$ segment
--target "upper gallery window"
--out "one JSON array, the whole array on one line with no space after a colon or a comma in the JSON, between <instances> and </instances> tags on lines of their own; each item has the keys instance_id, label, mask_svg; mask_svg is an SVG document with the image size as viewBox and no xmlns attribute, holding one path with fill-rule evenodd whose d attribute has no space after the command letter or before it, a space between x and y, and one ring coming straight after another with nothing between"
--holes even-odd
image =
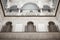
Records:
<instances>
[{"instance_id":1,"label":"upper gallery window","mask_svg":"<svg viewBox=\"0 0 60 40\"><path fill-rule=\"evenodd\" d=\"M27 3L23 5L21 9L21 10L25 11L23 10L30 10L28 11L33 12L35 10L36 11L40 10L38 6L36 4L32 3Z\"/></svg>"}]
</instances>

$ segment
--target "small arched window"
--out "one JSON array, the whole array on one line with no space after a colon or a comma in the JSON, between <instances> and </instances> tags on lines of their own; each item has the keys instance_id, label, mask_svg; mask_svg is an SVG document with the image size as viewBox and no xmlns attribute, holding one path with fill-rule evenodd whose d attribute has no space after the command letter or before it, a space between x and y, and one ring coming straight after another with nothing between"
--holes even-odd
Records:
<instances>
[{"instance_id":1,"label":"small arched window","mask_svg":"<svg viewBox=\"0 0 60 40\"><path fill-rule=\"evenodd\" d=\"M38 11L39 13L40 11L38 5L34 3L27 3L23 5L21 9L21 10L25 11L23 10L30 10L32 12L34 10Z\"/></svg>"}]
</instances>

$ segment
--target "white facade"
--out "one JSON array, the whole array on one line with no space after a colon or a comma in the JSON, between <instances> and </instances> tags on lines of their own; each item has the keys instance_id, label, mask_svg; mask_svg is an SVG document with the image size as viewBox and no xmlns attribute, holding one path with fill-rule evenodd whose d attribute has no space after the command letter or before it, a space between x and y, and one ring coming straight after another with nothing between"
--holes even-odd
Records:
<instances>
[{"instance_id":1,"label":"white facade","mask_svg":"<svg viewBox=\"0 0 60 40\"><path fill-rule=\"evenodd\" d=\"M58 25L59 29L60 29L60 26L59 25L60 25L60 18L59 18L60 17L60 14L59 13L60 13L60 10L58 11L58 13L57 13L57 17L4 17L2 10L0 5L0 31L3 25L8 21L12 21L12 24L13 24L13 29L12 32L15 32L18 31L18 32L21 32L24 31L25 25L27 25L27 23L28 21L33 21L35 26L36 26L36 30L37 30L37 32L48 32L48 27L47 27L48 26L48 23L49 21L54 21L56 23L56 25ZM42 7L42 6L40 6L40 2L38 0L32 0L32 2L35 2L38 3L39 6ZM23 0L19 2L19 0L17 0L15 2L18 2L19 4L22 4L21 6L25 3L22 4L22 2ZM18 7L22 8L18 5ZM44 2L43 0L40 0ZM60 6L59 6L59 9L60 9ZM16 3L15 4L17 5ZM13 0L12 0L14 2ZM49 5L47 4L47 5ZM25 2L25 1L24 1ZM27 2L27 1L26 1ZM29 1L30 2L30 1ZM47 1L46 1L47 2ZM13 4L12 4L13 5ZM8 6L9 7L9 6ZM41 26L40 26L41 25ZM18 29L18 30L17 30Z\"/></svg>"}]
</instances>

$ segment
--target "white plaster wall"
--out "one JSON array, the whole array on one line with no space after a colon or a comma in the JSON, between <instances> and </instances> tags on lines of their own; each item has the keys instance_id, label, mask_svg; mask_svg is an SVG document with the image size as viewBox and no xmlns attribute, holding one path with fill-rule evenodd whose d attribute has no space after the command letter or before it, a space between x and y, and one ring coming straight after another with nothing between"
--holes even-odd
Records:
<instances>
[{"instance_id":1,"label":"white plaster wall","mask_svg":"<svg viewBox=\"0 0 60 40\"><path fill-rule=\"evenodd\" d=\"M56 18L59 24L59 30L60 28L60 3L59 6Z\"/></svg>"},{"instance_id":2,"label":"white plaster wall","mask_svg":"<svg viewBox=\"0 0 60 40\"><path fill-rule=\"evenodd\" d=\"M1 32L2 24L3 18L3 14L1 6L0 7L0 30Z\"/></svg>"},{"instance_id":3,"label":"white plaster wall","mask_svg":"<svg viewBox=\"0 0 60 40\"><path fill-rule=\"evenodd\" d=\"M58 23L57 19L56 18L60 19L59 18L58 16L56 17L3 17L3 13L4 12L0 11L1 15L0 13L0 20L1 18L0 23L0 31L2 27L2 25L3 25L8 21L12 21L13 25L12 23L13 27L13 31L12 29L13 32L19 31L17 32L21 31L20 32L23 30L24 32L24 29L23 29L25 26L25 24L26 26L28 21L33 21L35 26L38 28L36 30L39 32L43 32L41 31L45 32L49 31L47 29L48 23L49 21L53 21L58 25L60 22ZM16 28L18 29L20 30L16 30ZM21 30L19 28L20 26ZM1 11L1 6L0 9ZM40 26L40 25L41 25L42 26ZM39 29L40 28L40 31ZM42 31L42 29L43 29L43 30Z\"/></svg>"},{"instance_id":4,"label":"white plaster wall","mask_svg":"<svg viewBox=\"0 0 60 40\"><path fill-rule=\"evenodd\" d=\"M16 24L13 29L13 32L24 32L25 30L25 28L23 24Z\"/></svg>"},{"instance_id":5,"label":"white plaster wall","mask_svg":"<svg viewBox=\"0 0 60 40\"><path fill-rule=\"evenodd\" d=\"M48 32L48 25L43 23L42 23L38 24L38 26L36 28L37 32Z\"/></svg>"},{"instance_id":6,"label":"white plaster wall","mask_svg":"<svg viewBox=\"0 0 60 40\"><path fill-rule=\"evenodd\" d=\"M47 28L49 20L50 21L54 21L58 26L58 23L55 17L4 17L3 21L3 25L8 21L12 21L13 25L13 30L11 31L16 32L17 31L17 32L21 31L19 32L24 31L25 27L26 26L28 21L33 21L35 26L36 26L37 33L38 32L48 32L48 28ZM20 27L21 29L22 30L19 29ZM16 30L17 28L18 30ZM20 25L20 26L19 27L19 25ZM40 27L40 25L41 25L41 26ZM23 30L23 28L24 28L24 29ZM40 28L40 29L39 30L39 28Z\"/></svg>"}]
</instances>

